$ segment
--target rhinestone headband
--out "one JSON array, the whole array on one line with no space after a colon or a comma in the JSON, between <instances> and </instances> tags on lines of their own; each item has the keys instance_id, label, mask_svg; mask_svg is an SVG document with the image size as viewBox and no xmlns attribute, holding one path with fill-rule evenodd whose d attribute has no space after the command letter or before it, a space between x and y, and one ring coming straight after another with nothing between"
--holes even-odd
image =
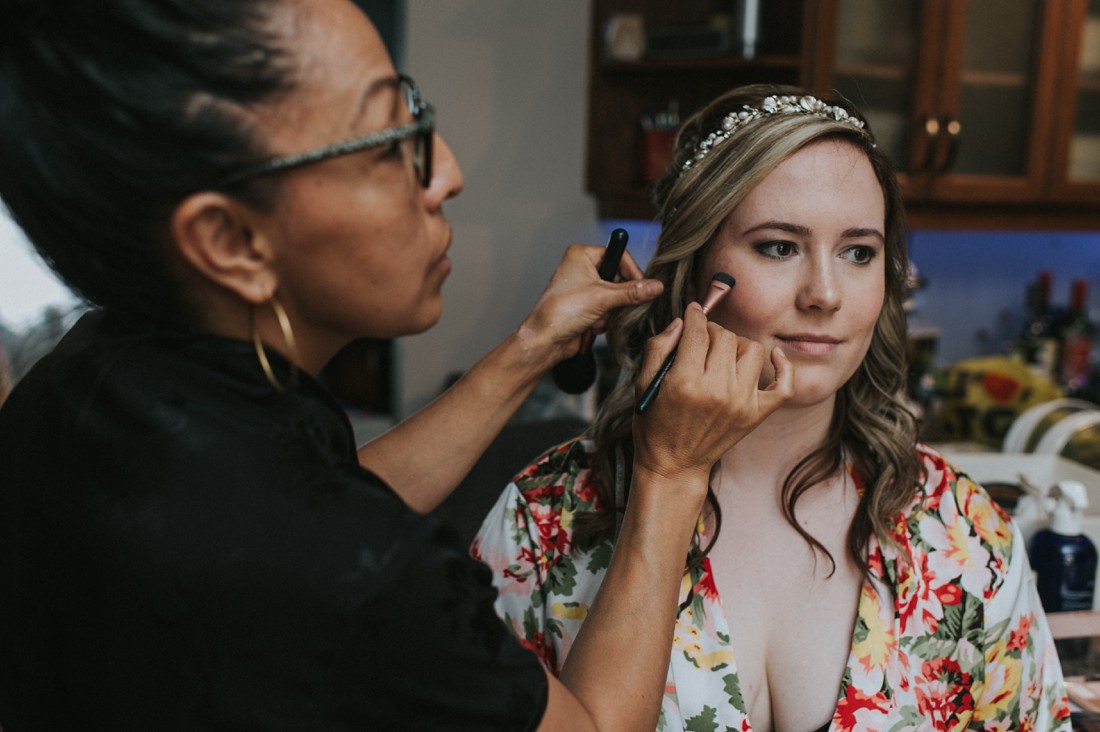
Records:
<instances>
[{"instance_id":1,"label":"rhinestone headband","mask_svg":"<svg viewBox=\"0 0 1100 732\"><path fill-rule=\"evenodd\" d=\"M841 107L830 105L813 96L773 96L764 99L760 107L751 107L745 104L740 111L732 112L723 119L719 130L712 132L697 144L694 155L683 164L682 170L686 171L704 158L715 147L726 140L739 128L750 122L768 115L797 113L808 114L849 124L857 128L864 129L864 122Z\"/></svg>"}]
</instances>

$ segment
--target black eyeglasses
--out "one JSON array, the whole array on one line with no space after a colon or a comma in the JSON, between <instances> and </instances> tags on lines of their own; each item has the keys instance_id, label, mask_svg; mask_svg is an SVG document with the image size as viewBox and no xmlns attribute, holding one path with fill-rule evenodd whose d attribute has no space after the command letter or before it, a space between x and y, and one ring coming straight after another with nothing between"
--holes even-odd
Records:
<instances>
[{"instance_id":1,"label":"black eyeglasses","mask_svg":"<svg viewBox=\"0 0 1100 732\"><path fill-rule=\"evenodd\" d=\"M421 99L418 87L411 77L399 73L398 78L399 91L403 96L413 119L411 123L384 129L304 152L271 158L249 166L221 180L218 187L229 186L254 177L288 170L339 156L386 145L410 138L414 139L413 161L421 187L428 188L432 177L432 152L434 133L434 108Z\"/></svg>"}]
</instances>

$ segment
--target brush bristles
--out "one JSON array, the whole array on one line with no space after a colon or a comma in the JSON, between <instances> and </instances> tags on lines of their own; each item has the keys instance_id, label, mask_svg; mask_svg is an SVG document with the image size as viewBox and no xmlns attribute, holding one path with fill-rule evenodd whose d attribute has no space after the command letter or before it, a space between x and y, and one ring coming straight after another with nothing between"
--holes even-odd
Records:
<instances>
[{"instance_id":1,"label":"brush bristles","mask_svg":"<svg viewBox=\"0 0 1100 732\"><path fill-rule=\"evenodd\" d=\"M735 284L735 278L727 273L723 272L719 272L714 275L712 279L720 282L732 288Z\"/></svg>"}]
</instances>

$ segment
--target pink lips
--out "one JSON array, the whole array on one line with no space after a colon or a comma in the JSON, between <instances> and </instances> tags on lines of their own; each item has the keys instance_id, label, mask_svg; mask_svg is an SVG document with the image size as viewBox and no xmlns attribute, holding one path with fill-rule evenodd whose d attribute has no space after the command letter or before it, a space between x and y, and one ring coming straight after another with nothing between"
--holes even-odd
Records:
<instances>
[{"instance_id":1,"label":"pink lips","mask_svg":"<svg viewBox=\"0 0 1100 732\"><path fill-rule=\"evenodd\" d=\"M839 339L821 335L799 334L800 335L778 336L785 350L810 355L826 355L833 352L841 342Z\"/></svg>"}]
</instances>

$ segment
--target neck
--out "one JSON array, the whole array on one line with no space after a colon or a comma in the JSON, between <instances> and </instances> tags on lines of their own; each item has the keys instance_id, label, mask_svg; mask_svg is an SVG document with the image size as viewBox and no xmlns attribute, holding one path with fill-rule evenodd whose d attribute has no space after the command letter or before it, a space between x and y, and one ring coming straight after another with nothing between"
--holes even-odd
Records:
<instances>
[{"instance_id":1,"label":"neck","mask_svg":"<svg viewBox=\"0 0 1100 732\"><path fill-rule=\"evenodd\" d=\"M790 472L800 461L824 443L829 433L835 401L835 397L824 402L804 407L786 407L776 411L724 455L721 462L721 471L724 481L732 485L774 485L777 496Z\"/></svg>"}]
</instances>

